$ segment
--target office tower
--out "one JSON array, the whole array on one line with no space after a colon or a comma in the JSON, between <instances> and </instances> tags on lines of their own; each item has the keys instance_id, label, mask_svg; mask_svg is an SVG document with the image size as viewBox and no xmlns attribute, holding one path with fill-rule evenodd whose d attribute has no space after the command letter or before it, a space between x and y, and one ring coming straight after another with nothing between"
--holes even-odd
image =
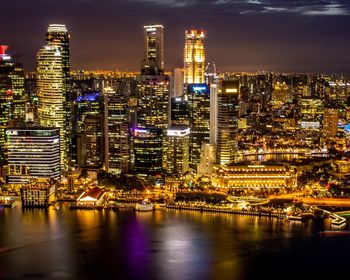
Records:
<instances>
[{"instance_id":1,"label":"office tower","mask_svg":"<svg viewBox=\"0 0 350 280\"><path fill-rule=\"evenodd\" d=\"M203 30L185 30L185 37L184 60L184 83L186 84L205 83L204 72L205 74L205 58L204 41L205 35Z\"/></svg>"},{"instance_id":2,"label":"office tower","mask_svg":"<svg viewBox=\"0 0 350 280\"><path fill-rule=\"evenodd\" d=\"M201 148L203 143L210 143L210 90L208 85L204 84L189 84L188 87L188 97L190 117L190 127L191 131L190 140L190 167L196 170L198 164L200 160L201 154Z\"/></svg>"},{"instance_id":3,"label":"office tower","mask_svg":"<svg viewBox=\"0 0 350 280\"><path fill-rule=\"evenodd\" d=\"M82 163L83 161L83 167L87 169L97 170L101 168L103 163L103 138L102 134L103 128L103 118L102 114L89 114L85 116L83 123L83 158Z\"/></svg>"},{"instance_id":4,"label":"office tower","mask_svg":"<svg viewBox=\"0 0 350 280\"><path fill-rule=\"evenodd\" d=\"M128 119L128 98L121 92L115 92L109 89L105 89L104 95L105 95L105 142L105 160L104 167L107 172L116 173L128 173L130 166L130 138L129 131L130 123Z\"/></svg>"},{"instance_id":5,"label":"office tower","mask_svg":"<svg viewBox=\"0 0 350 280\"><path fill-rule=\"evenodd\" d=\"M190 130L188 127L180 126L175 126L167 129L167 173L172 176L176 177L180 177L184 175L189 171L189 142Z\"/></svg>"},{"instance_id":6,"label":"office tower","mask_svg":"<svg viewBox=\"0 0 350 280\"><path fill-rule=\"evenodd\" d=\"M60 139L59 129L55 128L48 128L24 127L22 128L12 128L6 129L6 150L8 165L8 183L13 186L20 186L27 183L36 178L43 178L56 180L60 179Z\"/></svg>"},{"instance_id":7,"label":"office tower","mask_svg":"<svg viewBox=\"0 0 350 280\"><path fill-rule=\"evenodd\" d=\"M22 124L25 120L25 103L26 99L24 83L24 72L22 62L20 56L11 56L5 53L9 46L2 45L0 48L0 78L2 81L0 87L2 88L1 91L6 91L8 95L12 95L11 107L11 111L10 118L18 124Z\"/></svg>"},{"instance_id":8,"label":"office tower","mask_svg":"<svg viewBox=\"0 0 350 280\"><path fill-rule=\"evenodd\" d=\"M217 109L218 105L217 103L218 85L214 83L215 84L210 84L210 144L216 146L217 140Z\"/></svg>"},{"instance_id":9,"label":"office tower","mask_svg":"<svg viewBox=\"0 0 350 280\"><path fill-rule=\"evenodd\" d=\"M145 58L142 62L141 69L141 73L147 75L158 75L164 72L164 27L161 25L148 25L144 27L145 54Z\"/></svg>"},{"instance_id":10,"label":"office tower","mask_svg":"<svg viewBox=\"0 0 350 280\"><path fill-rule=\"evenodd\" d=\"M190 118L189 104L187 95L183 95L179 97L175 97L171 98L171 125L174 126L188 126L190 123L189 116Z\"/></svg>"},{"instance_id":11,"label":"office tower","mask_svg":"<svg viewBox=\"0 0 350 280\"><path fill-rule=\"evenodd\" d=\"M238 129L239 107L239 94L240 89L238 81L222 81L219 86L217 97L217 163L221 165L228 164L234 162L237 156L238 145L237 141Z\"/></svg>"},{"instance_id":12,"label":"office tower","mask_svg":"<svg viewBox=\"0 0 350 280\"><path fill-rule=\"evenodd\" d=\"M74 166L78 166L82 167L82 160L81 156L83 147L82 137L84 133L84 125L83 127L85 117L90 114L103 114L103 97L100 92L96 91L82 91L76 98L73 103L73 107L72 112L73 119L72 126L73 130L71 134L72 136L72 160L71 164Z\"/></svg>"},{"instance_id":13,"label":"office tower","mask_svg":"<svg viewBox=\"0 0 350 280\"><path fill-rule=\"evenodd\" d=\"M169 83L168 76L162 75L140 75L139 80L139 91L140 95L138 107L137 117L137 121L138 127L152 127L157 128L166 129L168 125L169 87Z\"/></svg>"},{"instance_id":14,"label":"office tower","mask_svg":"<svg viewBox=\"0 0 350 280\"><path fill-rule=\"evenodd\" d=\"M94 113L98 114L103 112L103 97L101 93L97 91L83 91L75 100L73 110L74 114L73 123L74 132L75 131L79 133L82 132L83 128L83 123L85 116L89 114Z\"/></svg>"},{"instance_id":15,"label":"office tower","mask_svg":"<svg viewBox=\"0 0 350 280\"><path fill-rule=\"evenodd\" d=\"M5 128L10 125L19 124L23 124L25 119L25 103L26 99L24 85L24 72L19 56L11 56L6 53L8 46L1 45L0 48L0 161L4 160L3 150L5 138Z\"/></svg>"},{"instance_id":16,"label":"office tower","mask_svg":"<svg viewBox=\"0 0 350 280\"><path fill-rule=\"evenodd\" d=\"M213 168L216 161L216 150L214 145L212 144L207 143L203 143L201 149L201 156L200 161L197 167L197 175L200 176L211 176L212 174Z\"/></svg>"},{"instance_id":17,"label":"office tower","mask_svg":"<svg viewBox=\"0 0 350 280\"><path fill-rule=\"evenodd\" d=\"M183 83L184 79L184 73L182 69L180 68L176 68L175 70L174 68L173 79L173 88L171 97L178 97L183 95L184 93L184 87Z\"/></svg>"},{"instance_id":18,"label":"office tower","mask_svg":"<svg viewBox=\"0 0 350 280\"><path fill-rule=\"evenodd\" d=\"M65 77L63 71L62 48L58 42L53 42L47 44L40 49L36 57L37 82L38 112L39 125L45 127L60 128L60 155L61 169L65 170L68 165L67 153L68 151L67 144L65 98Z\"/></svg>"},{"instance_id":19,"label":"office tower","mask_svg":"<svg viewBox=\"0 0 350 280\"><path fill-rule=\"evenodd\" d=\"M132 134L133 132L133 144L134 166L133 170L136 175L144 177L154 182L160 182L162 179L163 151L163 133L162 129L152 128L134 128Z\"/></svg>"},{"instance_id":20,"label":"office tower","mask_svg":"<svg viewBox=\"0 0 350 280\"><path fill-rule=\"evenodd\" d=\"M338 109L327 108L324 110L323 121L323 133L325 137L335 137L337 133L338 129Z\"/></svg>"},{"instance_id":21,"label":"office tower","mask_svg":"<svg viewBox=\"0 0 350 280\"><path fill-rule=\"evenodd\" d=\"M62 68L64 84L64 106L66 122L66 134L68 163L70 164L71 156L72 151L71 150L72 142L71 144L72 134L71 136L72 128L72 100L71 96L70 75L70 35L67 30L66 26L62 24L49 24L45 38L46 40L46 44L53 43L53 42L58 43L61 47L62 64Z\"/></svg>"}]
</instances>

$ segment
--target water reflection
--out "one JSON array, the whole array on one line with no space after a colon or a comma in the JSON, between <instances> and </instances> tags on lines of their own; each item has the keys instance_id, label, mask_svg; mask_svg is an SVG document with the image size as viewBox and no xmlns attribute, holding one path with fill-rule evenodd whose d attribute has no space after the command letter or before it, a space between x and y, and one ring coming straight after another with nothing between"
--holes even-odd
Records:
<instances>
[{"instance_id":1,"label":"water reflection","mask_svg":"<svg viewBox=\"0 0 350 280\"><path fill-rule=\"evenodd\" d=\"M350 245L350 240L346 238L326 239L319 236L318 231L330 225L322 222L292 222L264 217L237 216L226 214L168 210L163 209L147 213L128 211L120 212L106 211L70 210L63 204L59 210L21 210L21 208L5 209L0 210L0 247L11 246L14 250L7 253L0 253L0 279L155 279L253 279L264 278L275 279L286 278L290 275L296 277L306 265L299 263L303 262L317 266L321 260L326 259L329 265L336 264L338 268L333 276L346 270L342 265L346 263L345 256ZM311 268L309 275L313 279L324 275ZM289 272L290 263L298 264L293 267L293 271Z\"/></svg>"}]
</instances>

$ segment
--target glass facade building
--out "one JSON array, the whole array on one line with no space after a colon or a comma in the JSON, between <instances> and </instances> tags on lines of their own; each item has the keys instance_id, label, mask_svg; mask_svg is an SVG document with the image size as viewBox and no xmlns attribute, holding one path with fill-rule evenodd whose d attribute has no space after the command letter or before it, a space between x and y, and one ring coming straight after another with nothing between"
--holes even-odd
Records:
<instances>
[{"instance_id":1,"label":"glass facade building","mask_svg":"<svg viewBox=\"0 0 350 280\"><path fill-rule=\"evenodd\" d=\"M28 183L33 179L40 178L59 180L60 178L60 138L59 129L53 128L10 128L6 130L6 156L8 163L8 172L7 179L9 184L14 185L20 185Z\"/></svg>"}]
</instances>

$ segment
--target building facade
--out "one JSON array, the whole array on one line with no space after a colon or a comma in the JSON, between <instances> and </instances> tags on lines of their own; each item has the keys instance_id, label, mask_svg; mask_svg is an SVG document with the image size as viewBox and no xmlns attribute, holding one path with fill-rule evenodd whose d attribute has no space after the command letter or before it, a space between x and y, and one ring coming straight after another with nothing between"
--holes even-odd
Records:
<instances>
[{"instance_id":1,"label":"building facade","mask_svg":"<svg viewBox=\"0 0 350 280\"><path fill-rule=\"evenodd\" d=\"M144 26L145 55L145 59L142 62L141 68L142 74L149 75L157 75L162 73L164 69L164 26L155 24L157 25L150 25Z\"/></svg>"},{"instance_id":2,"label":"building facade","mask_svg":"<svg viewBox=\"0 0 350 280\"><path fill-rule=\"evenodd\" d=\"M68 161L69 165L71 160L72 146L72 141L71 143L72 135L71 136L72 128L72 106L73 102L71 94L70 75L70 35L65 25L61 24L49 24L45 38L46 44L50 44L53 43L57 44L61 47L60 51L62 59L62 63L63 87L64 104L65 118L65 122L66 132L65 130L66 137L65 137Z\"/></svg>"},{"instance_id":3,"label":"building facade","mask_svg":"<svg viewBox=\"0 0 350 280\"><path fill-rule=\"evenodd\" d=\"M176 177L180 177L186 174L189 170L189 143L190 129L187 127L175 127L177 126L167 129L167 174Z\"/></svg>"},{"instance_id":4,"label":"building facade","mask_svg":"<svg viewBox=\"0 0 350 280\"><path fill-rule=\"evenodd\" d=\"M136 175L147 178L153 181L160 181L162 177L163 155L163 130L155 128L135 128L132 133L133 133L133 147L134 165L133 169L135 174Z\"/></svg>"},{"instance_id":5,"label":"building facade","mask_svg":"<svg viewBox=\"0 0 350 280\"><path fill-rule=\"evenodd\" d=\"M196 84L205 83L205 54L204 43L205 35L203 30L196 29L198 30L192 29L194 30L186 30L185 33L184 61L184 84Z\"/></svg>"},{"instance_id":6,"label":"building facade","mask_svg":"<svg viewBox=\"0 0 350 280\"><path fill-rule=\"evenodd\" d=\"M239 105L239 99L240 89L238 81L222 81L219 86L217 97L217 163L221 165L225 164L229 164L235 161L237 154L238 146L238 142L237 138L238 134Z\"/></svg>"},{"instance_id":7,"label":"building facade","mask_svg":"<svg viewBox=\"0 0 350 280\"><path fill-rule=\"evenodd\" d=\"M215 187L231 189L242 190L242 191L247 190L271 190L283 188L295 188L297 185L297 175L296 170L282 165L269 166L265 165L223 165L223 166L214 166L213 178L212 182Z\"/></svg>"},{"instance_id":8,"label":"building facade","mask_svg":"<svg viewBox=\"0 0 350 280\"><path fill-rule=\"evenodd\" d=\"M200 161L202 143L210 143L210 90L207 84L190 84L187 89L188 91L188 98L190 117L190 127L191 131L190 140L190 167L195 170L197 169L197 166Z\"/></svg>"},{"instance_id":9,"label":"building facade","mask_svg":"<svg viewBox=\"0 0 350 280\"><path fill-rule=\"evenodd\" d=\"M49 179L55 181L60 180L60 138L59 129L53 128L31 128L12 128L6 129L6 156L8 164L7 180L10 185L15 186L20 186L28 183L32 180L38 178Z\"/></svg>"},{"instance_id":10,"label":"building facade","mask_svg":"<svg viewBox=\"0 0 350 280\"><path fill-rule=\"evenodd\" d=\"M67 128L66 123L65 96L66 89L65 88L65 78L63 70L63 65L62 48L58 42L54 41L55 42L49 43L40 49L36 57L37 83L38 109L38 120L40 126L47 127L59 128L60 132L60 154L61 168L66 169L68 165Z\"/></svg>"}]
</instances>

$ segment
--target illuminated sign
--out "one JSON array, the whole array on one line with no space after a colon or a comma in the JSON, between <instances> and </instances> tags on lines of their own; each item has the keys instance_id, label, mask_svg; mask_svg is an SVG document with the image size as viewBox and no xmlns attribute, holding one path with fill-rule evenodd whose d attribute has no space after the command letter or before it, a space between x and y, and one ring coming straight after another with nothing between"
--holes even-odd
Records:
<instances>
[{"instance_id":1,"label":"illuminated sign","mask_svg":"<svg viewBox=\"0 0 350 280\"><path fill-rule=\"evenodd\" d=\"M230 89L226 89L226 93L237 93L238 91L238 89L236 88L228 88Z\"/></svg>"},{"instance_id":2,"label":"illuminated sign","mask_svg":"<svg viewBox=\"0 0 350 280\"><path fill-rule=\"evenodd\" d=\"M146 129L135 129L134 132L134 136L137 137L142 135L140 134L146 134L150 132Z\"/></svg>"},{"instance_id":3,"label":"illuminated sign","mask_svg":"<svg viewBox=\"0 0 350 280\"><path fill-rule=\"evenodd\" d=\"M194 86L193 89L195 91L202 91L208 89L204 86Z\"/></svg>"},{"instance_id":4,"label":"illuminated sign","mask_svg":"<svg viewBox=\"0 0 350 280\"><path fill-rule=\"evenodd\" d=\"M156 28L152 27L150 27L145 29L147 30L145 31L149 32L156 31Z\"/></svg>"},{"instance_id":5,"label":"illuminated sign","mask_svg":"<svg viewBox=\"0 0 350 280\"><path fill-rule=\"evenodd\" d=\"M209 93L210 92L209 89L208 85L204 84L190 84L189 86L189 90L190 92L194 92Z\"/></svg>"},{"instance_id":6,"label":"illuminated sign","mask_svg":"<svg viewBox=\"0 0 350 280\"><path fill-rule=\"evenodd\" d=\"M170 129L172 130L167 130L167 136L185 136L189 134L190 134L190 128L185 129L178 130Z\"/></svg>"},{"instance_id":7,"label":"illuminated sign","mask_svg":"<svg viewBox=\"0 0 350 280\"><path fill-rule=\"evenodd\" d=\"M15 135L18 135L18 132L13 130L8 130L7 132L6 130L6 135L13 135L11 136Z\"/></svg>"},{"instance_id":8,"label":"illuminated sign","mask_svg":"<svg viewBox=\"0 0 350 280\"><path fill-rule=\"evenodd\" d=\"M175 102L181 102L182 100L182 98L180 97L176 97L175 100Z\"/></svg>"}]
</instances>

